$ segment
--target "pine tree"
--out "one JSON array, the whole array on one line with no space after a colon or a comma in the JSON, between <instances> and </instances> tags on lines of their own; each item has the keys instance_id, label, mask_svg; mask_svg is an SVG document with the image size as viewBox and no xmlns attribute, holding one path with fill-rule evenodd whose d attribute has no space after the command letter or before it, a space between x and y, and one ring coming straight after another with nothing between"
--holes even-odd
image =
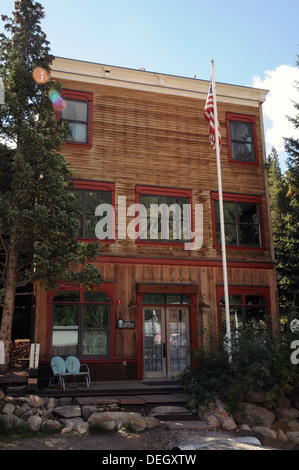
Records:
<instances>
[{"instance_id":1,"label":"pine tree","mask_svg":"<svg viewBox=\"0 0 299 470\"><path fill-rule=\"evenodd\" d=\"M276 264L276 268L278 288L279 303L282 310L286 309L287 285L285 273L285 264L287 261L287 254L285 248L285 240L287 236L286 229L286 223L288 219L288 214L289 202L286 196L287 196L288 187L284 175L281 171L278 154L275 148L272 149L267 159L268 180L269 190L272 226L273 240Z\"/></svg>"},{"instance_id":2,"label":"pine tree","mask_svg":"<svg viewBox=\"0 0 299 470\"><path fill-rule=\"evenodd\" d=\"M78 231L81 210L73 194L65 189L74 175L60 150L63 139L69 133L68 124L56 119L56 113L48 94L54 90L59 92L60 84L48 79L52 60L49 44L39 22L45 17L42 5L32 0L15 1L15 10L11 19L3 15L5 33L0 35L0 75L5 87L5 105L0 106L1 117L0 125L0 273L2 277L1 302L3 307L0 336L5 345L6 367L8 363L8 348L11 337L11 331L16 291L38 281L47 289L54 287L60 280L76 282L89 288L102 282L101 274L92 262L96 257L99 247L98 243L81 244L76 238ZM41 80L35 81L32 74L38 68L42 69L44 74Z\"/></svg>"},{"instance_id":3,"label":"pine tree","mask_svg":"<svg viewBox=\"0 0 299 470\"><path fill-rule=\"evenodd\" d=\"M286 229L287 235L285 238L285 245L284 249L286 254L286 262L284 267L286 279L287 298L290 306L293 306L294 311L298 316L299 312L299 140L293 137L284 139L285 149L288 155L287 162L286 180L288 187L287 198L289 202L288 214L286 222ZM293 118L288 118L297 131L299 128L299 102L293 104L298 114ZM297 90L299 91L299 84L296 83ZM299 66L299 60L297 60L297 66Z\"/></svg>"}]
</instances>

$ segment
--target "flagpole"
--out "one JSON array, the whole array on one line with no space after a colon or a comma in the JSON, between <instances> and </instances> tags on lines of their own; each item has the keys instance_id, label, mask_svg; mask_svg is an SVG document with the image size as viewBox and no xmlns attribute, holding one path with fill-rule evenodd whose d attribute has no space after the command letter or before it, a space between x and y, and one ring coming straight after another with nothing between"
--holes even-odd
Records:
<instances>
[{"instance_id":1,"label":"flagpole","mask_svg":"<svg viewBox=\"0 0 299 470\"><path fill-rule=\"evenodd\" d=\"M220 222L221 232L222 259L223 269L224 293L225 302L226 324L227 342L229 362L232 360L231 351L231 331L230 324L229 301L228 289L227 270L226 252L225 233L224 219L223 202L222 181L221 174L220 151L219 140L218 123L217 104L216 93L215 78L214 65L214 61L212 58L211 63L211 74L212 88L214 111L215 139L216 148L217 170L218 181L219 203Z\"/></svg>"}]
</instances>

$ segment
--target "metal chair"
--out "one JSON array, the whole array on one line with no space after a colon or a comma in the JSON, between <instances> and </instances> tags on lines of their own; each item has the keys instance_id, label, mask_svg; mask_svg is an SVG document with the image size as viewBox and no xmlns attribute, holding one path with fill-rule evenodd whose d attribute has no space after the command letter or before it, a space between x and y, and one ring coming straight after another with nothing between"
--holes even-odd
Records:
<instances>
[{"instance_id":1,"label":"metal chair","mask_svg":"<svg viewBox=\"0 0 299 470\"><path fill-rule=\"evenodd\" d=\"M71 375L73 375L66 371L66 363L62 357L58 356L54 356L51 360L50 365L52 370L53 376L50 380L49 383L49 389L52 385L52 381L58 378L58 382L60 386L64 389L65 389L66 380L66 377Z\"/></svg>"},{"instance_id":2,"label":"metal chair","mask_svg":"<svg viewBox=\"0 0 299 470\"><path fill-rule=\"evenodd\" d=\"M90 381L90 375L89 368L87 364L81 364L78 358L74 356L68 356L65 361L66 365L66 369L69 374L74 376L74 383L77 376L83 376L86 380L86 384L89 389ZM86 368L86 370L81 370L82 366Z\"/></svg>"}]
</instances>

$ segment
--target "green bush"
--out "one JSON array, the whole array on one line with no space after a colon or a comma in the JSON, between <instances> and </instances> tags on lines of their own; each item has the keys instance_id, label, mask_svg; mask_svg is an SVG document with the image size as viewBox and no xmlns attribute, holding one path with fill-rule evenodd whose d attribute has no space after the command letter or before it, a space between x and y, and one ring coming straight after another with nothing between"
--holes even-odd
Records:
<instances>
[{"instance_id":1,"label":"green bush","mask_svg":"<svg viewBox=\"0 0 299 470\"><path fill-rule=\"evenodd\" d=\"M244 397L244 393L266 392L266 406L270 408L276 406L278 398L289 396L295 391L299 375L299 366L292 364L291 359L292 350L291 345L292 340L299 339L299 333L292 333L289 328L284 328L279 338L270 338L269 328L257 329L248 327L236 334L232 334L231 346L232 360L228 359L227 349L225 344L220 348L212 351L204 350L192 352L197 367L191 367L183 372L180 377L182 387L187 391L192 392L192 396L198 405L205 405L217 397L223 401L231 411L237 408Z\"/></svg>"}]
</instances>

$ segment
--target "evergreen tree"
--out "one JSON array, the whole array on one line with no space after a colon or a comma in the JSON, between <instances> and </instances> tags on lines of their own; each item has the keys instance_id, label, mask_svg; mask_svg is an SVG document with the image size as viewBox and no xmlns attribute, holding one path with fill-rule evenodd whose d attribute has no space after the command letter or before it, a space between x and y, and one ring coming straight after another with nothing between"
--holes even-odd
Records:
<instances>
[{"instance_id":1,"label":"evergreen tree","mask_svg":"<svg viewBox=\"0 0 299 470\"><path fill-rule=\"evenodd\" d=\"M285 252L287 253L285 266L284 267L286 279L287 295L289 305L293 307L296 314L299 314L299 140L293 137L284 139L285 145L285 149L288 154L287 163L286 180L288 187L287 198L289 202L288 213L286 221L286 229L287 235L285 238ZM293 118L288 118L293 124L295 129L299 130L299 102L293 104L298 114ZM296 83L297 90L299 91L299 84ZM297 60L297 66L299 66L299 60Z\"/></svg>"},{"instance_id":2,"label":"evergreen tree","mask_svg":"<svg viewBox=\"0 0 299 470\"><path fill-rule=\"evenodd\" d=\"M289 202L287 198L287 191L288 189L285 177L282 172L280 166L278 154L275 148L273 148L267 159L268 179L272 226L274 249L275 254L279 301L281 309L284 310L287 302L287 285L284 266L287 261L287 254L285 249L286 227L286 223L288 215L288 206Z\"/></svg>"},{"instance_id":3,"label":"evergreen tree","mask_svg":"<svg viewBox=\"0 0 299 470\"><path fill-rule=\"evenodd\" d=\"M3 307L0 336L5 345L6 367L8 363L8 348L10 341L16 289L22 289L30 283L39 281L46 289L53 288L59 280L72 281L90 288L101 283L102 279L100 272L92 262L98 253L99 243L83 244L76 240L81 210L73 194L66 190L73 173L60 151L61 145L69 130L66 122L57 121L55 110L49 97L51 91L60 92L59 84L49 79L50 66L53 59L50 53L49 44L39 22L45 17L42 5L32 0L15 1L15 8L12 19L2 15L5 33L0 34L0 75L5 87L5 105L0 106L0 245L1 303ZM33 75L37 68L43 69L41 79L35 82Z\"/></svg>"}]
</instances>

